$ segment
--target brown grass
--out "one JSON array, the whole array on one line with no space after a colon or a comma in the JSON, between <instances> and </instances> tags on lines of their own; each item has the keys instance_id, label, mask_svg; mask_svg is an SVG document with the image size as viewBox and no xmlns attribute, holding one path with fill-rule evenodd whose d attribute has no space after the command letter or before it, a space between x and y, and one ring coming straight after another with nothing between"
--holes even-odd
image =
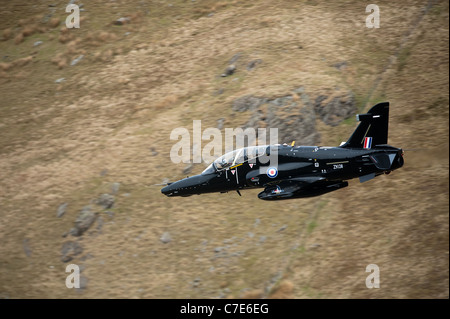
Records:
<instances>
[{"instance_id":1,"label":"brown grass","mask_svg":"<svg viewBox=\"0 0 450 319\"><path fill-rule=\"evenodd\" d=\"M62 27L60 30L60 35L59 33L58 41L63 44L67 43L75 39L75 35L71 32L71 30L65 27Z\"/></svg>"},{"instance_id":2,"label":"brown grass","mask_svg":"<svg viewBox=\"0 0 450 319\"><path fill-rule=\"evenodd\" d=\"M3 30L2 34L3 36L3 40L5 41L11 39L13 35L13 32L11 28L6 28L8 29Z\"/></svg>"},{"instance_id":3,"label":"brown grass","mask_svg":"<svg viewBox=\"0 0 450 319\"><path fill-rule=\"evenodd\" d=\"M55 28L59 26L60 24L60 19L58 18L53 18L48 21L48 25L52 28Z\"/></svg>"},{"instance_id":4,"label":"brown grass","mask_svg":"<svg viewBox=\"0 0 450 319\"><path fill-rule=\"evenodd\" d=\"M134 23L134 24L142 22L144 15L144 13L140 11L133 13L128 16L130 20L130 23Z\"/></svg>"},{"instance_id":5,"label":"brown grass","mask_svg":"<svg viewBox=\"0 0 450 319\"><path fill-rule=\"evenodd\" d=\"M440 2L441 15L433 11L418 26L407 42L410 53L404 59L401 73L393 63L387 72L382 71L418 14L422 14L423 5L415 1L384 3L382 29L368 31L364 26L364 15L356 0L298 5L298 1L257 0L242 6L225 6L208 18L199 18L193 10L203 7L208 13L216 2L208 0L171 8L149 1L150 10L128 38L117 32L120 41L97 39L101 32L111 33L109 22L117 18L114 10L105 10L105 4L89 4L85 29L47 33L74 37L63 42L46 40L45 48L30 48L29 43L14 45L14 41L0 41L0 52L9 59L1 60L0 172L0 198L2 213L0 229L0 281L0 298L197 298L234 297L307 298L448 298L448 32L442 27L448 20L448 3ZM250 120L251 112L236 113L230 109L233 99L249 94L267 97L286 96L301 84L311 99L324 92L330 97L336 88L354 91L361 104L379 75L382 79L369 104L382 99L391 101L390 144L405 148L431 148L431 152L406 152L404 168L360 185L356 179L345 189L315 198L272 203L257 200L258 190L247 190L239 197L235 192L179 198L165 198L155 184L182 179L185 165L171 163L169 153L175 142L168 139L174 127L190 128L194 119L202 119L202 127L215 127L221 117L228 127L241 127ZM89 279L87 289L78 292L65 288L65 263L61 262L61 244L74 237L61 238L73 225L80 210L101 194L110 192L113 182L122 183L110 216L94 204L104 222L100 232L95 224L80 240L84 253L70 261L83 267L82 275ZM355 125L328 126L316 119L322 145L337 145L351 134ZM5 10L12 13L2 23L13 31L19 18L25 18L33 3L17 0L25 5L19 14L14 9L17 1L5 1ZM381 289L369 290L365 287L365 265L376 262L381 268ZM222 78L218 76L233 55L241 51L241 71L233 77ZM49 66L49 61L62 68L83 49L87 53L83 63L61 70ZM244 66L256 56L264 61L264 67L247 73ZM120 12L136 12L137 2L120 0ZM56 207L67 201L68 209L63 218L56 218ZM332 63L351 60L346 70L337 70ZM164 245L159 239L168 230L173 241ZM279 277L283 279L268 295L264 294ZM261 17L275 17L265 26L260 24ZM204 165L198 164L190 174L201 173ZM405 5L409 8L407 17L400 21ZM39 51L31 61L28 57L33 50ZM198 287L189 284L196 278L200 279ZM63 77L67 80L55 86L55 80ZM22 68L14 61L24 58ZM266 105L266 117L273 109ZM118 5L111 2L107 9Z\"/></svg>"},{"instance_id":6,"label":"brown grass","mask_svg":"<svg viewBox=\"0 0 450 319\"><path fill-rule=\"evenodd\" d=\"M19 35L18 33L14 39L14 42L16 45L22 43L24 41L24 37L23 33L19 33Z\"/></svg>"},{"instance_id":7,"label":"brown grass","mask_svg":"<svg viewBox=\"0 0 450 319\"><path fill-rule=\"evenodd\" d=\"M31 56L27 56L29 57L22 58L14 61L13 64L14 66L18 66L20 67L24 66L29 63L33 60L33 57Z\"/></svg>"},{"instance_id":8,"label":"brown grass","mask_svg":"<svg viewBox=\"0 0 450 319\"><path fill-rule=\"evenodd\" d=\"M245 292L242 296L242 299L261 299L263 295L264 292L263 289L256 289L249 291Z\"/></svg>"},{"instance_id":9,"label":"brown grass","mask_svg":"<svg viewBox=\"0 0 450 319\"><path fill-rule=\"evenodd\" d=\"M81 44L83 40L80 38L75 38L66 44L66 52L65 54L69 55L73 55L78 53L82 50L80 46L80 42Z\"/></svg>"},{"instance_id":10,"label":"brown grass","mask_svg":"<svg viewBox=\"0 0 450 319\"><path fill-rule=\"evenodd\" d=\"M59 68L57 69L62 69L67 66L68 62L68 58L67 58L66 54L60 53L53 58L52 58L51 62L57 66Z\"/></svg>"},{"instance_id":11,"label":"brown grass","mask_svg":"<svg viewBox=\"0 0 450 319\"><path fill-rule=\"evenodd\" d=\"M14 68L18 67L22 67L26 65L32 61L33 60L33 56L27 56L29 57L20 58L11 62L7 63L8 62L1 62L0 65L0 70L4 71L8 71Z\"/></svg>"},{"instance_id":12,"label":"brown grass","mask_svg":"<svg viewBox=\"0 0 450 319\"><path fill-rule=\"evenodd\" d=\"M25 27L31 23L32 23L32 18L23 18L18 20L18 25L21 27Z\"/></svg>"},{"instance_id":13,"label":"brown grass","mask_svg":"<svg viewBox=\"0 0 450 319\"><path fill-rule=\"evenodd\" d=\"M297 93L293 93L292 96L292 100L296 102L297 100L298 102L300 98L298 94Z\"/></svg>"},{"instance_id":14,"label":"brown grass","mask_svg":"<svg viewBox=\"0 0 450 319\"><path fill-rule=\"evenodd\" d=\"M8 71L11 67L12 69L13 64L14 63L1 62L0 65L0 69L3 71Z\"/></svg>"},{"instance_id":15,"label":"brown grass","mask_svg":"<svg viewBox=\"0 0 450 319\"><path fill-rule=\"evenodd\" d=\"M158 102L154 105L154 108L158 110L160 109L164 109L169 108L175 104L178 100L178 97L175 95L171 95L167 96L162 100Z\"/></svg>"},{"instance_id":16,"label":"brown grass","mask_svg":"<svg viewBox=\"0 0 450 319\"><path fill-rule=\"evenodd\" d=\"M277 287L275 287L269 295L268 298L271 299L292 299L293 295L294 288L294 284L289 281L285 280L281 282L280 282Z\"/></svg>"},{"instance_id":17,"label":"brown grass","mask_svg":"<svg viewBox=\"0 0 450 319\"><path fill-rule=\"evenodd\" d=\"M99 41L103 42L112 41L117 39L117 37L114 33L102 31L98 33L97 32L96 39Z\"/></svg>"},{"instance_id":18,"label":"brown grass","mask_svg":"<svg viewBox=\"0 0 450 319\"><path fill-rule=\"evenodd\" d=\"M35 25L26 25L22 31L22 35L25 37L31 36L32 35L37 32L37 26Z\"/></svg>"},{"instance_id":19,"label":"brown grass","mask_svg":"<svg viewBox=\"0 0 450 319\"><path fill-rule=\"evenodd\" d=\"M262 17L259 22L260 26L263 27L271 27L278 23L278 19L275 17L269 16L265 16L267 17Z\"/></svg>"}]
</instances>

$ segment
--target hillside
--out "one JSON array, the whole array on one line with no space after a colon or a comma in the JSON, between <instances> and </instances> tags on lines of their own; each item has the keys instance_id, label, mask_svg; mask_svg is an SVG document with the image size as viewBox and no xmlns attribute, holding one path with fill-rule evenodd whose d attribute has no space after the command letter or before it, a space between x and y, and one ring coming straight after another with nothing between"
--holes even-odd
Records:
<instances>
[{"instance_id":1,"label":"hillside","mask_svg":"<svg viewBox=\"0 0 450 319\"><path fill-rule=\"evenodd\" d=\"M0 298L449 298L449 5L447 1L380 1L380 29L365 28L365 6L360 1L276 0L237 1L189 0L157 1L70 1L81 6L80 29L65 28L67 0L38 0L31 2L18 0L1 3L0 51ZM363 184L352 180L349 187L320 197L279 202L263 202L256 197L259 190L231 193L167 199L155 185L201 172L207 164L173 164L169 155L175 141L169 139L173 128L184 127L192 132L193 120L202 120L202 128L278 127L281 142L335 146L347 139L357 125L354 115L381 101L390 101L389 144L405 149L405 167ZM71 263L81 266L82 290L66 289L66 266ZM80 237L70 233L80 213L87 205L94 222ZM366 289L366 265L376 264L380 267L381 289ZM221 76L233 64L236 71ZM257 104L263 99L274 103Z\"/></svg>"}]
</instances>

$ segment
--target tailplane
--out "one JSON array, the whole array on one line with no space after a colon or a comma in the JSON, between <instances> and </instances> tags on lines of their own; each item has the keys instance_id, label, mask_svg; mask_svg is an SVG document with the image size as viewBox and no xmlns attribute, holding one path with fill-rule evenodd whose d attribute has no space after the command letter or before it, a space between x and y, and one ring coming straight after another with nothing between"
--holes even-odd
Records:
<instances>
[{"instance_id":1,"label":"tailplane","mask_svg":"<svg viewBox=\"0 0 450 319\"><path fill-rule=\"evenodd\" d=\"M347 148L364 148L369 149L376 145L387 144L388 142L389 105L389 102L383 102L375 105L365 114L358 114L357 119L360 123L348 141L341 145L340 147Z\"/></svg>"}]
</instances>

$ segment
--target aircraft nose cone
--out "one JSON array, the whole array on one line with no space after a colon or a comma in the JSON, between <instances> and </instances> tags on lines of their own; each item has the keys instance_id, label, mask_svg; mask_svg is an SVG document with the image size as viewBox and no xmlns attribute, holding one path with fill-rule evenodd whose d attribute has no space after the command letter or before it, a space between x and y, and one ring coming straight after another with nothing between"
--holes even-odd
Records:
<instances>
[{"instance_id":1,"label":"aircraft nose cone","mask_svg":"<svg viewBox=\"0 0 450 319\"><path fill-rule=\"evenodd\" d=\"M161 189L161 193L167 196L169 196L173 195L174 187L170 184L166 186Z\"/></svg>"},{"instance_id":2,"label":"aircraft nose cone","mask_svg":"<svg viewBox=\"0 0 450 319\"><path fill-rule=\"evenodd\" d=\"M209 176L198 175L190 177L177 181L161 189L162 193L167 196L188 196L202 192L208 181L211 177Z\"/></svg>"}]
</instances>

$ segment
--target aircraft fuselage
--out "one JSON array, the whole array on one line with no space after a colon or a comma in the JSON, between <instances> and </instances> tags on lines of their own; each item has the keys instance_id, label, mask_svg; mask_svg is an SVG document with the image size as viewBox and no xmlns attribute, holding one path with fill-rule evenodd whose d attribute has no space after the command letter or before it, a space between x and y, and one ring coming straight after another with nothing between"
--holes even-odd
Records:
<instances>
[{"instance_id":1,"label":"aircraft fuselage","mask_svg":"<svg viewBox=\"0 0 450 319\"><path fill-rule=\"evenodd\" d=\"M273 151L275 147L278 154L278 165L273 167L266 163L261 163L258 157L254 162L244 162L228 168L210 173L206 173L186 178L171 184L162 189L162 193L168 196L188 196L196 194L242 190L250 188L267 188L267 197L260 194L259 199L278 199L316 196L347 186L346 180L361 177L363 182L383 173L389 173L403 165L402 150L388 145L378 146L371 149L358 149L335 147L298 146L280 145L267 147Z\"/></svg>"}]
</instances>

